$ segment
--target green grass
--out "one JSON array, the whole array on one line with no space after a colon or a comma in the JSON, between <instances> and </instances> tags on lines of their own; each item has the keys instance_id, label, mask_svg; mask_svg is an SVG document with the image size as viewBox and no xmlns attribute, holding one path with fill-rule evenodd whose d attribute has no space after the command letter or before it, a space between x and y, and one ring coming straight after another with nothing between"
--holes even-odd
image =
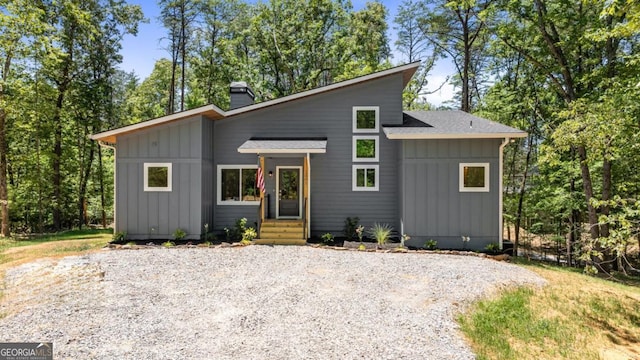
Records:
<instances>
[{"instance_id":1,"label":"green grass","mask_svg":"<svg viewBox=\"0 0 640 360\"><path fill-rule=\"evenodd\" d=\"M82 230L72 230L49 234L30 236L22 238L20 237L13 237L6 239L0 239L0 252L9 248L24 246L34 245L48 242L68 240L79 240L96 238L96 235L113 234L113 229L84 229Z\"/></svg>"},{"instance_id":2,"label":"green grass","mask_svg":"<svg viewBox=\"0 0 640 360\"><path fill-rule=\"evenodd\" d=\"M528 264L523 266L547 279L549 284L542 288L520 288L504 291L495 298L481 301L475 304L468 312L457 317L462 330L479 359L601 359L627 359L640 358L640 288L584 275L577 270L538 264Z\"/></svg>"}]
</instances>

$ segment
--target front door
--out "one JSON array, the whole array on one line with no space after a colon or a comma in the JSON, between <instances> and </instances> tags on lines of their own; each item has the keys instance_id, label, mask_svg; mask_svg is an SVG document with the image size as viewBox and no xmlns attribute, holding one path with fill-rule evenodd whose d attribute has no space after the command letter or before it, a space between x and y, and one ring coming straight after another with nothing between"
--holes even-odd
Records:
<instances>
[{"instance_id":1,"label":"front door","mask_svg":"<svg viewBox=\"0 0 640 360\"><path fill-rule=\"evenodd\" d=\"M301 188L301 173L302 167L294 166L283 166L281 167L277 167L277 194L278 194L276 207L277 211L276 216L278 218L300 218L301 200L300 192Z\"/></svg>"}]
</instances>

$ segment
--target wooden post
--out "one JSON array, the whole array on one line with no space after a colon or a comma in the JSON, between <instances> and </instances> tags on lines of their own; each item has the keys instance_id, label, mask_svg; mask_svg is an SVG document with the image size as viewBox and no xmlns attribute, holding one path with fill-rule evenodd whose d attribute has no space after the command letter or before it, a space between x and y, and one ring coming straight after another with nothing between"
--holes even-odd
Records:
<instances>
[{"instance_id":1,"label":"wooden post","mask_svg":"<svg viewBox=\"0 0 640 360\"><path fill-rule=\"evenodd\" d=\"M304 209L305 214L304 233L303 231L305 240L307 240L309 236L308 232L309 226L309 211L310 207L309 200L310 178L310 172L309 153L304 158L303 164L304 190L303 188L304 204L305 208Z\"/></svg>"},{"instance_id":2,"label":"wooden post","mask_svg":"<svg viewBox=\"0 0 640 360\"><path fill-rule=\"evenodd\" d=\"M261 225L264 221L264 206L265 208L264 201L264 192L260 191L260 215L259 213L260 219L260 223ZM262 171L263 177L265 176L264 156L259 155L259 165Z\"/></svg>"}]
</instances>

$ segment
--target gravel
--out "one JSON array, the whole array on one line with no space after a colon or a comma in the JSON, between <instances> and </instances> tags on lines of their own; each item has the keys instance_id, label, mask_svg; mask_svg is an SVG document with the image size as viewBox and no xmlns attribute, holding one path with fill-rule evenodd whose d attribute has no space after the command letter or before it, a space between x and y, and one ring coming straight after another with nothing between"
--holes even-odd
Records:
<instances>
[{"instance_id":1,"label":"gravel","mask_svg":"<svg viewBox=\"0 0 640 360\"><path fill-rule=\"evenodd\" d=\"M454 318L470 302L502 288L526 284L543 285L544 280L523 268L506 263L470 256L342 251L300 246L282 247L251 246L240 248L198 248L126 250L110 250L85 256L33 262L7 271L0 312L6 315L0 322L0 342L39 341L54 342L54 359L425 359L474 359L474 355L464 342Z\"/></svg>"}]
</instances>

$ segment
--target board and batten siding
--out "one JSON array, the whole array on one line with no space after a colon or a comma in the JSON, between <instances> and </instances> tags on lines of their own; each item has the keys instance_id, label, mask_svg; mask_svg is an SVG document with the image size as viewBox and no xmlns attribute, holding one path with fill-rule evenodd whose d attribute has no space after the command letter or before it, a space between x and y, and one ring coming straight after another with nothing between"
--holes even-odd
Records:
<instances>
[{"instance_id":1,"label":"board and batten siding","mask_svg":"<svg viewBox=\"0 0 640 360\"><path fill-rule=\"evenodd\" d=\"M438 241L438 248L463 248L462 235L472 238L465 247L472 249L483 249L488 243L498 243L498 228L499 154L500 139L474 139L472 140L402 140L402 170L403 178L400 186L402 193L402 215L404 223L404 230L411 238L408 243L413 246L424 246L426 240L432 239ZM490 187L489 192L459 192L459 163L489 163Z\"/></svg>"},{"instance_id":2,"label":"board and batten siding","mask_svg":"<svg viewBox=\"0 0 640 360\"><path fill-rule=\"evenodd\" d=\"M211 168L212 157L207 149L207 157L203 156L204 147L211 148L212 127L203 126L203 122L210 123L199 115L193 118L124 135L118 138L116 157L118 193L117 191L116 232L125 231L128 239L172 239L174 231L179 228L186 230L188 239L199 239L201 232L202 220L213 216L212 204L203 199L203 185L211 181ZM144 162L172 163L172 190L168 192L145 192L143 186L143 166Z\"/></svg>"},{"instance_id":3,"label":"board and batten siding","mask_svg":"<svg viewBox=\"0 0 640 360\"><path fill-rule=\"evenodd\" d=\"M311 154L311 233L317 235L326 232L341 235L346 217L359 217L361 224L369 227L375 222L391 224L399 232L398 181L398 154L401 142L386 139L381 125L402 124L402 74L389 76L301 99L242 114L223 120L215 121L214 145L215 165L258 164L258 159L256 154L239 154L237 148L252 137L290 138L327 137L327 148L325 154ZM379 192L352 191L352 138L354 134L352 130L352 111L354 106L380 106L380 133L367 135L378 135L380 143L380 159ZM215 205L215 228L219 230L232 225L238 218L246 217L251 226L257 219L257 205ZM266 179L266 190L271 198L272 216L275 216L275 182L276 166L292 164L291 155L279 162L279 157L267 155L265 175L272 171L275 179Z\"/></svg>"}]
</instances>

